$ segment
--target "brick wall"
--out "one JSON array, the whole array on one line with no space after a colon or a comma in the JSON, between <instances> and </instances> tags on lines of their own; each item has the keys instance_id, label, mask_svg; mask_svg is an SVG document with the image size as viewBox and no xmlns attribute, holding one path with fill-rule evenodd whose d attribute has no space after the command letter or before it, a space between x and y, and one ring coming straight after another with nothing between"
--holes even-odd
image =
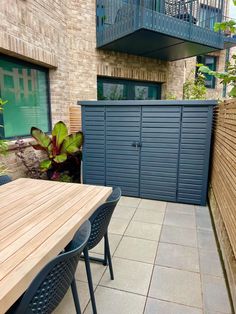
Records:
<instances>
[{"instance_id":1,"label":"brick wall","mask_svg":"<svg viewBox=\"0 0 236 314\"><path fill-rule=\"evenodd\" d=\"M191 71L195 69L195 58L173 62L169 62L112 52L100 51L96 49L96 9L95 0L0 0L0 52L33 62L50 68L50 85L52 124L61 119L69 124L69 107L76 104L79 99L95 100L97 96L97 75L163 83L162 88L162 98L171 93L181 100L182 96L182 86ZM215 90L209 91L209 97L213 98L221 94L220 88L217 94Z\"/></svg>"}]
</instances>

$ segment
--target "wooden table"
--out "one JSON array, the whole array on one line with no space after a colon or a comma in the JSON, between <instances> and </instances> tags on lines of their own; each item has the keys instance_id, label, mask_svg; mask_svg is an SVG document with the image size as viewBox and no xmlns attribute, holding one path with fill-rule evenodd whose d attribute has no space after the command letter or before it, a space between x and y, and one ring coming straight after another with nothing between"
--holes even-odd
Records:
<instances>
[{"instance_id":1,"label":"wooden table","mask_svg":"<svg viewBox=\"0 0 236 314\"><path fill-rule=\"evenodd\" d=\"M112 189L108 187L93 186L69 183L65 183L41 180L25 179L16 180L0 187L0 294L0 314L4 313L22 294L27 288L38 272L69 243L75 233L83 222L88 219L98 206L105 201L110 194Z\"/></svg>"}]
</instances>

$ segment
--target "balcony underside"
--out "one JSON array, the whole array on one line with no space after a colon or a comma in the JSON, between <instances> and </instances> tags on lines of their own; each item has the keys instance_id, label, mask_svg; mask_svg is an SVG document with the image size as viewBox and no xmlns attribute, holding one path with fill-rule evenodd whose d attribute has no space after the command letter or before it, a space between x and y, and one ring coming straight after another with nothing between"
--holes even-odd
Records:
<instances>
[{"instance_id":1,"label":"balcony underside","mask_svg":"<svg viewBox=\"0 0 236 314\"><path fill-rule=\"evenodd\" d=\"M204 23L195 18L192 23L180 18L170 16L143 8L139 8L134 11L130 11L123 17L124 12L116 14L122 16L120 19L116 18L114 20L108 21L101 27L97 29L97 47L99 48L127 53L137 55L156 58L171 61L182 59L224 49L224 35L219 33L214 32L214 30L205 27ZM137 10L138 14L134 14Z\"/></svg>"},{"instance_id":2,"label":"balcony underside","mask_svg":"<svg viewBox=\"0 0 236 314\"><path fill-rule=\"evenodd\" d=\"M214 47L174 37L154 31L146 29L140 29L131 33L100 46L98 47L107 50L115 51L147 57L160 59L162 60L173 61L203 54L219 50L219 47Z\"/></svg>"}]
</instances>

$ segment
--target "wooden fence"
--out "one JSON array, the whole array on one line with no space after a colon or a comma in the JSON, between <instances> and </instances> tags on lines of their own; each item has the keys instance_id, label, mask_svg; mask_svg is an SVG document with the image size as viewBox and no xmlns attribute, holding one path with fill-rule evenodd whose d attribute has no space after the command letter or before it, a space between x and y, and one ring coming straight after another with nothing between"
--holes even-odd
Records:
<instances>
[{"instance_id":1,"label":"wooden fence","mask_svg":"<svg viewBox=\"0 0 236 314\"><path fill-rule=\"evenodd\" d=\"M226 270L228 276L230 288L234 305L236 308L236 100L224 101L215 109L213 137L212 158L210 189L209 197L211 207L222 252Z\"/></svg>"},{"instance_id":2,"label":"wooden fence","mask_svg":"<svg viewBox=\"0 0 236 314\"><path fill-rule=\"evenodd\" d=\"M214 194L228 234L235 257L236 257L236 101L228 101L220 104L217 108L215 114L213 145L212 172L211 179L211 183Z\"/></svg>"},{"instance_id":3,"label":"wooden fence","mask_svg":"<svg viewBox=\"0 0 236 314\"><path fill-rule=\"evenodd\" d=\"M70 106L69 109L69 117L70 133L74 133L80 131L81 129L81 107L76 105L74 106Z\"/></svg>"}]
</instances>

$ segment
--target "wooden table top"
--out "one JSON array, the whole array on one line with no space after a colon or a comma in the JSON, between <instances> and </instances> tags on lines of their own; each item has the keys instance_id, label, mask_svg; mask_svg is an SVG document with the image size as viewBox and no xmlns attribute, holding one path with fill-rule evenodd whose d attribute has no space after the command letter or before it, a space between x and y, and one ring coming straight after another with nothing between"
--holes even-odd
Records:
<instances>
[{"instance_id":1,"label":"wooden table top","mask_svg":"<svg viewBox=\"0 0 236 314\"><path fill-rule=\"evenodd\" d=\"M38 272L69 243L81 224L88 219L98 206L104 202L111 193L112 189L108 187L96 186L50 181L21 178L0 187L0 287L0 313L3 313L22 295Z\"/></svg>"}]
</instances>

